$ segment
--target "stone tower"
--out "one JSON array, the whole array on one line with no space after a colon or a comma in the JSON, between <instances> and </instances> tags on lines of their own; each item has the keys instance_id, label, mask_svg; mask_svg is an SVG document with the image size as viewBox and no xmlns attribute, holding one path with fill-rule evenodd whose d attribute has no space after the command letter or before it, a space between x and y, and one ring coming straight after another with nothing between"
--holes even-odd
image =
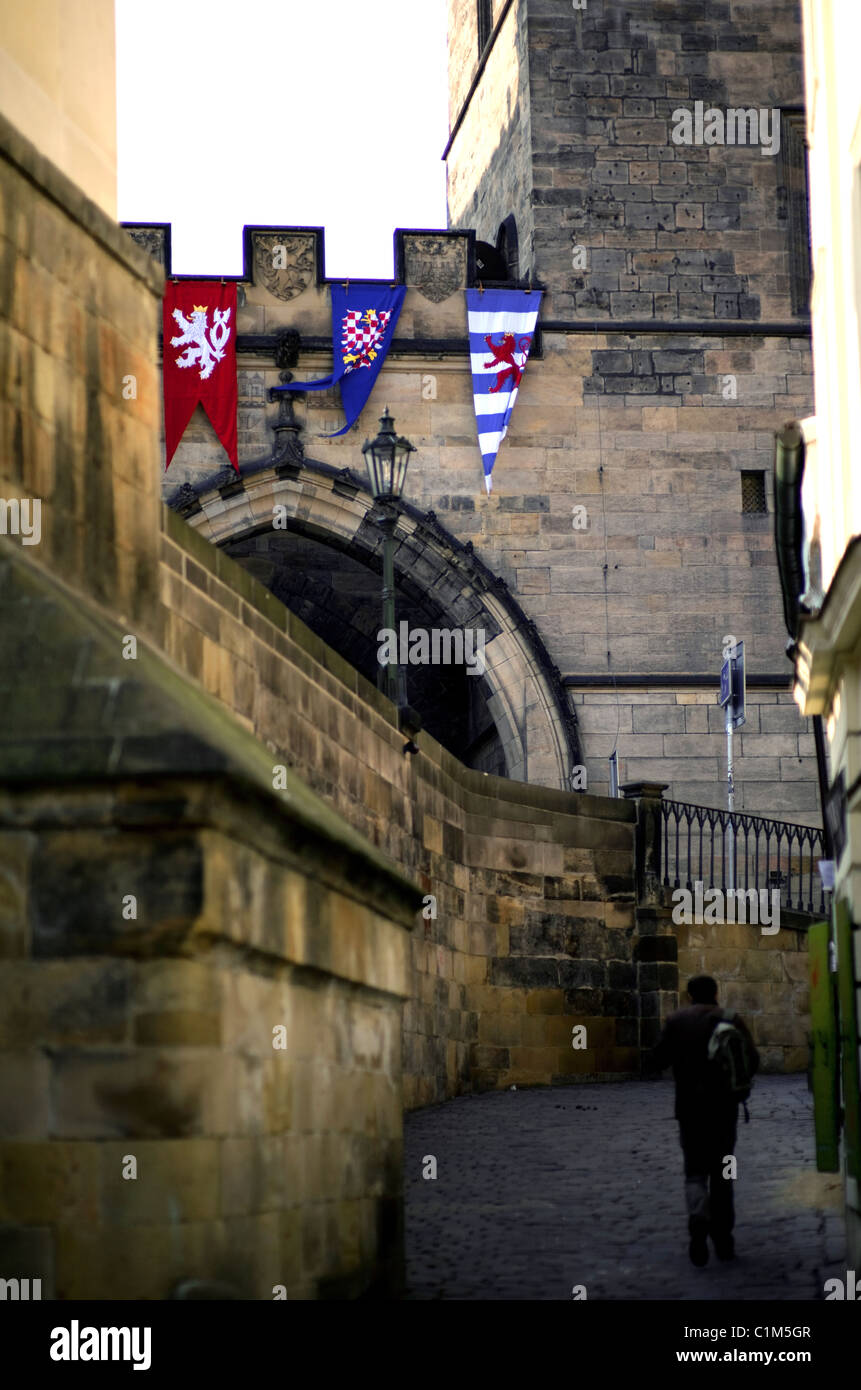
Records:
<instances>
[{"instance_id":1,"label":"stone tower","mask_svg":"<svg viewBox=\"0 0 861 1390\"><path fill-rule=\"evenodd\" d=\"M509 448L536 465L530 492L546 497L546 510L515 563L534 620L547 632L578 716L592 791L607 786L607 754L617 745L622 779L660 779L689 800L720 806L723 798L722 715L714 693L724 635L744 638L748 663L748 715L740 740L736 806L812 823L818 820L812 738L790 700L780 590L772 537L773 430L785 421L810 414L809 291L800 17L795 0L705 4L694 0L449 0L450 135L446 149L450 227L475 229L490 279L501 276L542 287L543 360L531 366ZM588 529L573 530L572 507L585 506Z\"/></svg>"},{"instance_id":2,"label":"stone tower","mask_svg":"<svg viewBox=\"0 0 861 1390\"><path fill-rule=\"evenodd\" d=\"M382 539L369 512L361 445L387 404L414 445L394 555L398 613L417 627L480 627L487 632L488 673L478 682L439 666L410 671L410 697L431 733L468 766L518 780L604 794L614 750L620 782L664 782L674 798L716 808L726 805L725 737L716 688L726 637L744 639L748 674L747 721L735 740L735 809L813 825L820 821L813 737L792 702L771 503L775 429L812 410L808 312L809 276L799 23L795 0L582 0L449 0L450 131L446 146L450 227L396 231L392 277L407 289L396 338L362 418L343 436L338 392L310 392L286 423L268 390L278 384L285 331L297 380L331 372L332 308L322 228L247 226L238 290L239 478L234 475L206 417L197 412L164 480L165 500L261 580L349 664L375 680ZM499 282L543 289L538 333L487 497L476 438L464 289ZM129 229L171 271L168 226ZM289 527L275 531L271 504L289 505ZM288 258L288 269L273 269L275 247Z\"/></svg>"}]
</instances>

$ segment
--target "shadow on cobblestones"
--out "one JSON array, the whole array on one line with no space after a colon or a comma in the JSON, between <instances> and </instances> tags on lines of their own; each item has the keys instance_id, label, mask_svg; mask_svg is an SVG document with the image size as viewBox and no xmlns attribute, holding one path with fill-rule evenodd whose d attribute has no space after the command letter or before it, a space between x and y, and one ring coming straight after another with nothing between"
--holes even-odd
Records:
<instances>
[{"instance_id":1,"label":"shadow on cobblestones","mask_svg":"<svg viewBox=\"0 0 861 1390\"><path fill-rule=\"evenodd\" d=\"M751 1124L739 1124L736 1238L738 1259L724 1266L714 1259L701 1271L688 1262L681 1156L670 1081L583 1085L467 1096L408 1115L405 1120L405 1184L408 1299L571 1300L573 1285L584 1285L589 1300L822 1299L825 1278L846 1273L840 1176L817 1174L814 1157L812 1102L804 1076L758 1077L750 1103ZM422 1160L434 1155L439 1171L435 1181L422 1178Z\"/></svg>"}]
</instances>

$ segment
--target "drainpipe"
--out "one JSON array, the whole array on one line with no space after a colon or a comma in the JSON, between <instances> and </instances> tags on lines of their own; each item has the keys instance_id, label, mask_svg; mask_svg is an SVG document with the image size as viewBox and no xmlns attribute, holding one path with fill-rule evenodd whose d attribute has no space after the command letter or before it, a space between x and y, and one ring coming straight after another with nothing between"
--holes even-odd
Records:
<instances>
[{"instance_id":1,"label":"drainpipe","mask_svg":"<svg viewBox=\"0 0 861 1390\"><path fill-rule=\"evenodd\" d=\"M790 422L775 434L774 503L775 509L774 534L783 600L785 622L791 641L787 649L789 655L794 658L794 646L798 631L800 598L805 586L802 558L803 522L801 503L801 484L804 470L805 450L802 432L796 422Z\"/></svg>"},{"instance_id":2,"label":"drainpipe","mask_svg":"<svg viewBox=\"0 0 861 1390\"><path fill-rule=\"evenodd\" d=\"M806 587L802 556L803 532L803 515L801 503L801 487L805 464L805 446L802 432L797 422L790 422L775 434L774 499L775 520L774 524L775 544L782 592L785 622L790 639L786 648L788 657L794 661L800 617L808 611L802 607L800 596ZM815 714L812 718L815 744L823 830L823 846L826 859L833 859L833 847L825 811L828 788L828 777L822 717Z\"/></svg>"}]
</instances>

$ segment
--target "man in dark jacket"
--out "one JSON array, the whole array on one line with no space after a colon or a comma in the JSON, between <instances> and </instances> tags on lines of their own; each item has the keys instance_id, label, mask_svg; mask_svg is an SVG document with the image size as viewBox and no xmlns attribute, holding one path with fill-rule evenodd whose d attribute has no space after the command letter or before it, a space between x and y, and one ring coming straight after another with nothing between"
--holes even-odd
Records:
<instances>
[{"instance_id":1,"label":"man in dark jacket","mask_svg":"<svg viewBox=\"0 0 861 1390\"><path fill-rule=\"evenodd\" d=\"M748 1046L750 1075L758 1069L759 1057L749 1032L737 1014L722 1011L717 1004L717 984L710 976L697 976L688 983L689 1005L670 1015L650 1059L653 1070L661 1071L672 1064L675 1081L675 1116L679 1123L685 1170L685 1191L689 1222L689 1256L699 1268L708 1262L707 1234L711 1235L719 1259L733 1259L734 1243L732 1232L734 1223L732 1179L723 1176L726 1157L733 1154L736 1140L738 1100L715 1089L707 1051L713 1030L724 1016L738 1029Z\"/></svg>"}]
</instances>

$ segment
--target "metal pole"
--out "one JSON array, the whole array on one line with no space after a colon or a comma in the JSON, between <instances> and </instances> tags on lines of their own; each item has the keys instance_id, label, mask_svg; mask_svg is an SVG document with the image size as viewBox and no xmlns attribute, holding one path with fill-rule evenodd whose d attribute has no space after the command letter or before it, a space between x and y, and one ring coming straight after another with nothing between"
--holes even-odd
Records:
<instances>
[{"instance_id":1,"label":"metal pole","mask_svg":"<svg viewBox=\"0 0 861 1390\"><path fill-rule=\"evenodd\" d=\"M730 815L734 810L733 746L733 715L734 703L732 697L727 703L725 708L727 751L727 804ZM728 827L730 833L727 845L727 859L728 889L735 890L735 857L734 826L731 820ZM731 665L731 679L733 674Z\"/></svg>"},{"instance_id":2,"label":"metal pole","mask_svg":"<svg viewBox=\"0 0 861 1390\"><path fill-rule=\"evenodd\" d=\"M384 532L383 551L383 587L382 591L383 609L383 627L392 631L398 636L395 625L395 597L393 557L394 551L394 531L396 523L396 515L386 516L382 524ZM389 661L385 666L384 693L394 704L398 705L398 665Z\"/></svg>"}]
</instances>

